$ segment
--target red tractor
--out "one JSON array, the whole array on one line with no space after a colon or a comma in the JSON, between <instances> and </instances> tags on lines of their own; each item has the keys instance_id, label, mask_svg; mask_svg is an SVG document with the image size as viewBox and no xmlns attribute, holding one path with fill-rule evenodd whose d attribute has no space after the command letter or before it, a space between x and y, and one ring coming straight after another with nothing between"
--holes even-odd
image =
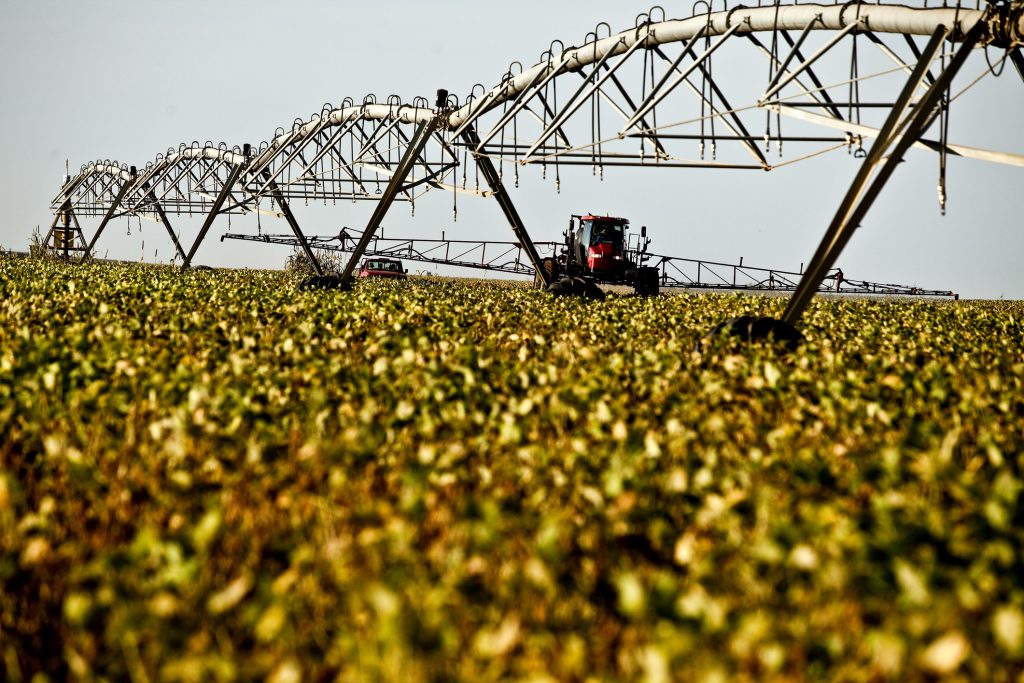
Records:
<instances>
[{"instance_id":1,"label":"red tractor","mask_svg":"<svg viewBox=\"0 0 1024 683\"><path fill-rule=\"evenodd\" d=\"M565 246L557 257L542 259L541 266L546 272L551 283L558 283L565 278L582 280L589 284L619 284L633 287L637 295L657 295L659 287L659 273L656 267L643 265L650 257L646 252L651 239L646 237L646 226L641 227L640 235L626 235L629 225L628 218L588 215L571 215L568 229L564 232ZM535 281L542 283L539 273Z\"/></svg>"}]
</instances>

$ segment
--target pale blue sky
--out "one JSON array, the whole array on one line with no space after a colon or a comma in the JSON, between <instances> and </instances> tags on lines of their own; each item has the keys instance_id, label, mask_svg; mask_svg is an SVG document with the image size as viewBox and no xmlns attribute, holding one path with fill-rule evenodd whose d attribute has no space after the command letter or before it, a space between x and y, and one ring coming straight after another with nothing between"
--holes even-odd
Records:
<instances>
[{"instance_id":1,"label":"pale blue sky","mask_svg":"<svg viewBox=\"0 0 1024 683\"><path fill-rule=\"evenodd\" d=\"M400 94L406 100L444 87L463 98L473 84L495 85L513 59L531 66L555 37L575 45L602 20L616 31L629 27L649 5L618 0L488 3L461 0L430 3L274 2L258 0L217 4L195 0L1 0L0 11L0 128L6 161L0 167L0 196L5 216L0 225L0 246L23 250L33 227L49 225L48 202L59 186L67 157L73 172L83 163L102 157L141 166L171 146L190 140L259 144L278 128L349 96ZM536 240L558 239L569 214L590 211L623 215L648 226L653 251L675 255L793 269L809 259L857 167L842 153L773 173L705 171L611 171L600 184L588 172L564 175L561 195L531 170L513 196ZM958 291L967 297L1024 299L1024 270L1018 264L1024 245L1024 169L950 159L948 216L940 218L936 200L937 158L931 153L914 151L898 171L838 262L848 276ZM1024 83L1010 66L1000 79L987 79L952 109L951 141L1024 154ZM415 219L400 205L384 221L388 235L476 237L512 239L497 206L483 199L460 198L458 223L452 223L450 195L419 201ZM215 241L227 226L218 221L197 260L215 265L281 266L287 249ZM173 251L167 239L152 225L128 235L125 224L114 224L97 248L110 256L167 260ZM367 202L314 213L295 210L308 233L334 233L341 224L361 228L372 209ZM980 74L985 61L973 57L958 84ZM665 4L668 16L689 16L692 3ZM286 232L286 228L263 221L263 231ZM233 230L256 229L234 220ZM183 238L195 233L183 223Z\"/></svg>"}]
</instances>

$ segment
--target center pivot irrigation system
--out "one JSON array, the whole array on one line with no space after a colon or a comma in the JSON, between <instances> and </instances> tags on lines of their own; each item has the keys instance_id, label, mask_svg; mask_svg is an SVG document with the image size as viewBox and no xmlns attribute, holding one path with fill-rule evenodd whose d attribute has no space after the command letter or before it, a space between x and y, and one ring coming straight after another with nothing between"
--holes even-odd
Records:
<instances>
[{"instance_id":1,"label":"center pivot irrigation system","mask_svg":"<svg viewBox=\"0 0 1024 683\"><path fill-rule=\"evenodd\" d=\"M815 293L835 271L836 260L910 146L937 152L940 206L945 209L945 162L950 155L1024 167L1024 154L967 147L948 140L950 108L982 80L1013 72L1024 80L1024 0L981 6L914 7L884 3L798 4L791 2L717 9L700 0L687 18L669 19L659 6L637 17L634 25L615 34L602 22L576 47L554 41L532 68L515 61L494 87L475 86L463 101L441 89L436 100L347 99L285 129L259 145L181 144L140 168L106 160L84 165L78 174L67 178L53 201L54 220L44 242L54 250L88 259L109 221L124 216L163 224L183 267L189 267L218 215L244 214L285 219L297 244L319 275L325 275L314 250L325 244L304 234L291 207L297 202L372 201L376 206L366 226L349 247L351 257L338 277L343 284L377 238L380 224L395 202L414 203L427 192L450 194L456 212L459 194L492 198L498 203L525 258L515 263L550 284L550 274L541 267L540 245L532 240L506 186L518 187L520 169L532 164L560 190L563 168L583 165L602 178L607 167L777 170L831 152L855 156L859 168L806 269L790 275L793 293L782 322L794 326ZM182 244L170 218L184 214L204 219L192 244ZM85 216L101 218L88 241L78 220ZM666 257L660 266L663 279L680 259Z\"/></svg>"}]
</instances>

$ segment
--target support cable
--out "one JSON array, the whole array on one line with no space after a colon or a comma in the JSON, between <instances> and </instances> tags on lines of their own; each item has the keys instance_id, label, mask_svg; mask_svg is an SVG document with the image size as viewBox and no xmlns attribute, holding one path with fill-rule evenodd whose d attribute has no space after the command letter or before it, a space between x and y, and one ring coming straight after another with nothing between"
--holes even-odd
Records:
<instances>
[{"instance_id":1,"label":"support cable","mask_svg":"<svg viewBox=\"0 0 1024 683\"><path fill-rule=\"evenodd\" d=\"M781 0L774 0L774 11L770 52L768 63L768 79L769 87L775 80L775 68L778 61L778 21L781 4ZM771 128L771 111L766 111L766 125L764 137L765 149L766 154L770 150Z\"/></svg>"},{"instance_id":2,"label":"support cable","mask_svg":"<svg viewBox=\"0 0 1024 683\"><path fill-rule=\"evenodd\" d=\"M714 114L715 110L714 101L714 88L712 87L714 83L713 72L712 57L710 54L705 65L701 65L700 69L703 77L707 85L707 93L702 92L702 103L706 102L710 113ZM717 157L717 142L715 126L715 117L711 116L709 121L710 125L711 143L711 158L713 162ZM705 49L710 48L710 34L711 16L710 12L711 6L709 1L709 12L706 24L708 28L705 32Z\"/></svg>"},{"instance_id":3,"label":"support cable","mask_svg":"<svg viewBox=\"0 0 1024 683\"><path fill-rule=\"evenodd\" d=\"M937 190L941 217L946 215L947 195L946 179L947 175L948 137L950 109L951 81L947 86L942 96L939 112L939 133L940 137L939 164L939 174ZM954 26L959 27L960 2L958 1L954 17ZM940 60L945 69L945 52ZM951 35L951 39L956 36Z\"/></svg>"},{"instance_id":4,"label":"support cable","mask_svg":"<svg viewBox=\"0 0 1024 683\"><path fill-rule=\"evenodd\" d=\"M859 104L860 100L860 90L858 48L858 43L859 31L854 31L852 36L851 47L850 77L848 89L848 103L847 120L859 125L861 123L860 108ZM859 1L856 4L855 24L859 25L861 21L860 11L862 6Z\"/></svg>"},{"instance_id":5,"label":"support cable","mask_svg":"<svg viewBox=\"0 0 1024 683\"><path fill-rule=\"evenodd\" d=\"M558 78L551 80L552 90L552 122L557 123L557 118L554 113L558 111L558 105L557 86ZM555 149L556 154L553 160L555 168L555 182L556 194L560 194L561 185L559 168L560 168L557 152L558 153L557 141L556 140ZM565 52L564 45L561 51ZM562 127L558 126L559 130Z\"/></svg>"}]
</instances>

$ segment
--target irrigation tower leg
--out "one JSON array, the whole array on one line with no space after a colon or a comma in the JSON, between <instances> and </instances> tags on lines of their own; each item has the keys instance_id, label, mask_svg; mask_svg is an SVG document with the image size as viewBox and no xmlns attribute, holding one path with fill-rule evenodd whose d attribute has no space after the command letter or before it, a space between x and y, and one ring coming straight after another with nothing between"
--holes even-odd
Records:
<instances>
[{"instance_id":1,"label":"irrigation tower leg","mask_svg":"<svg viewBox=\"0 0 1024 683\"><path fill-rule=\"evenodd\" d=\"M78 187L82 184L82 180L80 176L73 180L69 176L65 176L65 182L58 197L62 197L62 202L59 209L54 215L54 219L46 236L42 241L41 246L46 249L60 218L63 217L65 221L65 233L70 227L68 224L68 218L74 221L77 233L80 237L83 249L85 245L85 239L71 205L71 196Z\"/></svg>"},{"instance_id":2,"label":"irrigation tower leg","mask_svg":"<svg viewBox=\"0 0 1024 683\"><path fill-rule=\"evenodd\" d=\"M95 244L120 205L129 188L134 184L134 177L135 175L133 167L132 178L124 181L118 193L101 222L92 238L86 247L80 262L84 262L88 259Z\"/></svg>"},{"instance_id":3,"label":"irrigation tower leg","mask_svg":"<svg viewBox=\"0 0 1024 683\"><path fill-rule=\"evenodd\" d=\"M412 169L419 155L431 137L438 124L438 117L434 116L419 125L378 203L364 231L340 277L341 281L350 281L355 267L378 230L381 223L394 200L401 190L406 178Z\"/></svg>"},{"instance_id":4,"label":"irrigation tower leg","mask_svg":"<svg viewBox=\"0 0 1024 683\"><path fill-rule=\"evenodd\" d=\"M535 272L539 274L545 286L551 284L549 276L541 266L541 259L534 243L528 233L524 224L504 186L499 175L490 158L474 151L473 158L498 202L517 239L526 251ZM480 145L480 139L474 127L470 124L461 135L464 141L473 151Z\"/></svg>"},{"instance_id":5,"label":"irrigation tower leg","mask_svg":"<svg viewBox=\"0 0 1024 683\"><path fill-rule=\"evenodd\" d=\"M1024 54L1019 47L1010 52L1010 58L1016 68L1021 79L1024 80Z\"/></svg>"},{"instance_id":6,"label":"irrigation tower leg","mask_svg":"<svg viewBox=\"0 0 1024 683\"><path fill-rule=\"evenodd\" d=\"M941 73L932 83L904 120L903 115L910 107L915 92L927 75L929 66L941 48L946 34L946 27L939 26L934 33L875 141L808 266L781 320L791 325L796 324L817 290L823 278L831 268L910 146L920 138L934 120L943 94L981 36L984 22L979 21L966 35L960 47ZM879 164L881 168L873 180L872 175ZM885 152L893 146L887 157Z\"/></svg>"},{"instance_id":7,"label":"irrigation tower leg","mask_svg":"<svg viewBox=\"0 0 1024 683\"><path fill-rule=\"evenodd\" d=\"M76 214L73 209L69 207L68 214L75 227L75 233L80 240L83 250L85 246L84 234Z\"/></svg>"},{"instance_id":8,"label":"irrigation tower leg","mask_svg":"<svg viewBox=\"0 0 1024 683\"><path fill-rule=\"evenodd\" d=\"M186 255L177 237L174 232L172 227L166 214L147 182L142 188L146 193L147 198L153 202L157 214L161 222L164 226L172 241L176 249L177 253L184 260Z\"/></svg>"},{"instance_id":9,"label":"irrigation tower leg","mask_svg":"<svg viewBox=\"0 0 1024 683\"><path fill-rule=\"evenodd\" d=\"M62 239L63 255L66 260L70 254L69 238L71 238L71 225L70 206L62 215L63 223Z\"/></svg>"},{"instance_id":10,"label":"irrigation tower leg","mask_svg":"<svg viewBox=\"0 0 1024 683\"><path fill-rule=\"evenodd\" d=\"M66 224L68 222L67 213L70 209L70 202L65 202L54 214L53 220L46 234L41 243L41 246L45 249L47 248L58 223L63 216Z\"/></svg>"},{"instance_id":11,"label":"irrigation tower leg","mask_svg":"<svg viewBox=\"0 0 1024 683\"><path fill-rule=\"evenodd\" d=\"M321 265L312 250L306 238L296 220L283 194L277 185L272 179L269 169L264 169L263 174L264 178L268 181L268 186L281 209L294 234L299 242L307 258L312 265L318 276L324 276L323 269Z\"/></svg>"},{"instance_id":12,"label":"irrigation tower leg","mask_svg":"<svg viewBox=\"0 0 1024 683\"><path fill-rule=\"evenodd\" d=\"M199 246L205 237L230 194L233 187L242 173L248 165L249 161L235 165L229 175L209 212L199 233L188 253L185 257L181 267L185 269L189 268L192 260Z\"/></svg>"}]
</instances>

